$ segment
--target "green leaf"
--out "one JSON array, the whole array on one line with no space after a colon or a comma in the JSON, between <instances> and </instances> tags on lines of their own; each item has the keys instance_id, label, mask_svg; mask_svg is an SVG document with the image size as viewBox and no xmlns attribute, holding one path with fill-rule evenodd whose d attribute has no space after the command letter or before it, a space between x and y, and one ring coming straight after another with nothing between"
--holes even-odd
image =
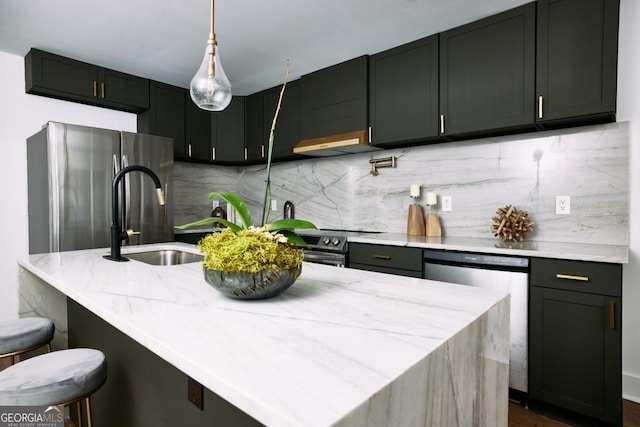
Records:
<instances>
[{"instance_id":1,"label":"green leaf","mask_svg":"<svg viewBox=\"0 0 640 427\"><path fill-rule=\"evenodd\" d=\"M288 238L289 243L293 244L300 247L308 247L308 244L299 236L294 232L290 230L282 230L278 232Z\"/></svg>"},{"instance_id":2,"label":"green leaf","mask_svg":"<svg viewBox=\"0 0 640 427\"><path fill-rule=\"evenodd\" d=\"M210 224L214 222L214 218L205 218L194 222L176 226L173 227L177 229L183 230L202 225L205 225Z\"/></svg>"},{"instance_id":3,"label":"green leaf","mask_svg":"<svg viewBox=\"0 0 640 427\"><path fill-rule=\"evenodd\" d=\"M198 226L211 224L216 223L220 223L226 226L230 229L236 233L241 230L241 227L222 218L216 217L208 217L203 219L190 223L177 226L173 227L177 229L183 230Z\"/></svg>"},{"instance_id":4,"label":"green leaf","mask_svg":"<svg viewBox=\"0 0 640 427\"><path fill-rule=\"evenodd\" d=\"M213 192L209 194L209 199L212 200L216 197L220 197L226 201L234 207L245 229L252 225L251 215L248 207L244 201L239 197L233 193L229 192Z\"/></svg>"},{"instance_id":5,"label":"green leaf","mask_svg":"<svg viewBox=\"0 0 640 427\"><path fill-rule=\"evenodd\" d=\"M270 224L270 231L276 231L290 229L288 230L299 229L318 229L312 222L304 220L298 219L281 219L275 221Z\"/></svg>"},{"instance_id":6,"label":"green leaf","mask_svg":"<svg viewBox=\"0 0 640 427\"><path fill-rule=\"evenodd\" d=\"M238 226L238 225L227 220L222 218L216 217L214 217L214 222L216 222L220 223L224 225L228 228L236 233L237 233L242 230L242 227Z\"/></svg>"}]
</instances>

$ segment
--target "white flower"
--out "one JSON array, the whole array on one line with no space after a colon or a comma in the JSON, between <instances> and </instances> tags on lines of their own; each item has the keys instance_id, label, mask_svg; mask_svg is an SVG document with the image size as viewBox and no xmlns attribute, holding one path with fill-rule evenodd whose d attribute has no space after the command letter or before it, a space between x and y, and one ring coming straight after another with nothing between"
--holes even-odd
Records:
<instances>
[{"instance_id":1,"label":"white flower","mask_svg":"<svg viewBox=\"0 0 640 427\"><path fill-rule=\"evenodd\" d=\"M287 237L281 234L276 234L277 235L273 236L274 238L279 243L288 243L288 241Z\"/></svg>"}]
</instances>

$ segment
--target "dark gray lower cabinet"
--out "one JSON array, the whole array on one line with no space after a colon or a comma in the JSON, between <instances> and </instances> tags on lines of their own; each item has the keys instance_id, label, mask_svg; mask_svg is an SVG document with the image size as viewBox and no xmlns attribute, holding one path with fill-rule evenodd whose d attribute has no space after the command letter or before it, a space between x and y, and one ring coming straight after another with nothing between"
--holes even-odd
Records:
<instances>
[{"instance_id":1,"label":"dark gray lower cabinet","mask_svg":"<svg viewBox=\"0 0 640 427\"><path fill-rule=\"evenodd\" d=\"M533 258L531 262L531 282L529 330L530 334L529 352L529 394L531 407L535 409L540 404L552 411L556 408L598 420L598 424L605 423L618 426L622 424L621 301L622 265Z\"/></svg>"},{"instance_id":2,"label":"dark gray lower cabinet","mask_svg":"<svg viewBox=\"0 0 640 427\"><path fill-rule=\"evenodd\" d=\"M348 267L358 269L418 278L422 278L422 268L423 264L422 249L405 247L372 244L356 243L349 243L349 256Z\"/></svg>"},{"instance_id":3,"label":"dark gray lower cabinet","mask_svg":"<svg viewBox=\"0 0 640 427\"><path fill-rule=\"evenodd\" d=\"M203 410L199 409L187 400L187 375L107 323L72 300L67 300L69 340L69 347L85 347L98 349L106 353L108 372L106 383L91 397L92 413L97 425L127 427L192 426L222 427L231 426L253 427L263 425L205 387L203 398Z\"/></svg>"}]
</instances>

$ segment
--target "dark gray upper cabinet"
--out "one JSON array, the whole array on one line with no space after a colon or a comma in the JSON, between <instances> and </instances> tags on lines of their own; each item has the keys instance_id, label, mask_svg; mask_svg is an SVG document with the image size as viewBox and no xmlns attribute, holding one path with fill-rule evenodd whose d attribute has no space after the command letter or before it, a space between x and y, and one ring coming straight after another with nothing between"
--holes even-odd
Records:
<instances>
[{"instance_id":1,"label":"dark gray upper cabinet","mask_svg":"<svg viewBox=\"0 0 640 427\"><path fill-rule=\"evenodd\" d=\"M149 106L149 80L97 66L35 49L31 49L25 58L25 71L26 93L41 95L131 112L138 112L146 110Z\"/></svg>"},{"instance_id":2,"label":"dark gray upper cabinet","mask_svg":"<svg viewBox=\"0 0 640 427\"><path fill-rule=\"evenodd\" d=\"M264 159L266 154L266 142L264 133L263 116L263 91L255 94L251 95L246 98L246 138L244 152L244 160L254 162L258 162Z\"/></svg>"},{"instance_id":3,"label":"dark gray upper cabinet","mask_svg":"<svg viewBox=\"0 0 640 427\"><path fill-rule=\"evenodd\" d=\"M287 83L283 97L274 133L274 143L272 157L273 161L284 160L289 160L302 157L293 153L293 148L300 140L300 80ZM280 85L263 92L263 136L265 143L265 149L268 153L268 141L282 86Z\"/></svg>"},{"instance_id":4,"label":"dark gray upper cabinet","mask_svg":"<svg viewBox=\"0 0 640 427\"><path fill-rule=\"evenodd\" d=\"M149 80L121 72L100 67L98 67L98 99L101 106L110 106L116 109L124 109L132 112L143 111L149 108Z\"/></svg>"},{"instance_id":5,"label":"dark gray upper cabinet","mask_svg":"<svg viewBox=\"0 0 640 427\"><path fill-rule=\"evenodd\" d=\"M211 122L212 112L201 109L195 104L191 98L189 90L184 90L185 95L186 133L186 151L187 159L196 162L210 162L214 160L213 156L211 132Z\"/></svg>"},{"instance_id":6,"label":"dark gray upper cabinet","mask_svg":"<svg viewBox=\"0 0 640 427\"><path fill-rule=\"evenodd\" d=\"M159 82L151 81L149 94L150 106L148 110L138 114L137 119L138 132L174 138L174 160L183 160L188 159L188 153L185 140L186 130L185 104L186 100L185 93L185 89Z\"/></svg>"},{"instance_id":7,"label":"dark gray upper cabinet","mask_svg":"<svg viewBox=\"0 0 640 427\"><path fill-rule=\"evenodd\" d=\"M303 76L300 80L288 83L275 132L274 161L306 157L293 154L293 148L302 140L320 138L370 129L370 144L389 148L433 142L614 121L616 110L619 0L541 0L373 55L364 55ZM228 117L218 126L217 114L197 111L181 89L38 50L33 48L25 58L26 92L138 113L139 131L174 138L175 159L187 161L233 163L260 163L266 160L269 134L281 85L239 99Z\"/></svg>"},{"instance_id":8,"label":"dark gray upper cabinet","mask_svg":"<svg viewBox=\"0 0 640 427\"><path fill-rule=\"evenodd\" d=\"M496 130L511 131L534 126L535 66L535 4L531 3L521 7L444 32L440 34L440 132L443 136L462 134L479 134Z\"/></svg>"},{"instance_id":9,"label":"dark gray upper cabinet","mask_svg":"<svg viewBox=\"0 0 640 427\"><path fill-rule=\"evenodd\" d=\"M301 139L310 139L367 129L368 125L368 56L363 56L302 76L301 81L300 95L301 117Z\"/></svg>"},{"instance_id":10,"label":"dark gray upper cabinet","mask_svg":"<svg viewBox=\"0 0 640 427\"><path fill-rule=\"evenodd\" d=\"M535 409L544 404L546 409L560 408L613 425L622 425L621 306L622 284L622 265L614 264L531 258L531 275L529 327L529 388L530 406Z\"/></svg>"},{"instance_id":11,"label":"dark gray upper cabinet","mask_svg":"<svg viewBox=\"0 0 640 427\"><path fill-rule=\"evenodd\" d=\"M230 104L222 111L211 113L211 132L213 155L216 157L212 160L217 163L228 163L233 164L245 161L245 119L246 97L242 96L234 96Z\"/></svg>"},{"instance_id":12,"label":"dark gray upper cabinet","mask_svg":"<svg viewBox=\"0 0 640 427\"><path fill-rule=\"evenodd\" d=\"M245 97L235 96L227 108L220 112L212 112L198 108L192 101L188 90L159 82L151 81L150 97L151 103L149 110L138 114L138 132L147 133L174 138L174 160L190 162L209 163L238 164L245 161Z\"/></svg>"},{"instance_id":13,"label":"dark gray upper cabinet","mask_svg":"<svg viewBox=\"0 0 640 427\"><path fill-rule=\"evenodd\" d=\"M371 129L371 145L392 146L438 137L438 45L439 41L438 34L371 56L369 62L369 117Z\"/></svg>"},{"instance_id":14,"label":"dark gray upper cabinet","mask_svg":"<svg viewBox=\"0 0 640 427\"><path fill-rule=\"evenodd\" d=\"M537 5L537 73L536 82L538 109L536 116L539 123L549 127L569 121L615 121L617 81L617 60L619 0L538 0Z\"/></svg>"}]
</instances>

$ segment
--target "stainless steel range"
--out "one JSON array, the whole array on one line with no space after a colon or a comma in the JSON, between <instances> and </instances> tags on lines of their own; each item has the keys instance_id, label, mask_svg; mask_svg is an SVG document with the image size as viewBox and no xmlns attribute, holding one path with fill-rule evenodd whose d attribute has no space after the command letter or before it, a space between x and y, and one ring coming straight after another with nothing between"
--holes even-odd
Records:
<instances>
[{"instance_id":1,"label":"stainless steel range","mask_svg":"<svg viewBox=\"0 0 640 427\"><path fill-rule=\"evenodd\" d=\"M348 259L348 250L347 237L345 232L330 230L298 230L295 232L307 242L308 247L303 249L305 261L341 267L346 267Z\"/></svg>"}]
</instances>

